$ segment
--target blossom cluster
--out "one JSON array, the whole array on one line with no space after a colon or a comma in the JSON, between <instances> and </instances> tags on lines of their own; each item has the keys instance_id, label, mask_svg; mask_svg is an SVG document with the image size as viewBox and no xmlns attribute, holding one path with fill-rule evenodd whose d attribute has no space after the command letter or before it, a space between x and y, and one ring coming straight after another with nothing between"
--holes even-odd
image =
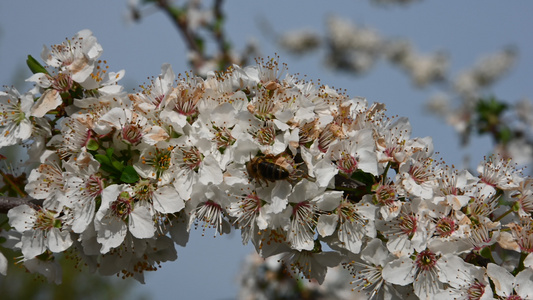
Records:
<instances>
[{"instance_id":1,"label":"blossom cluster","mask_svg":"<svg viewBox=\"0 0 533 300\"><path fill-rule=\"evenodd\" d=\"M324 60L329 68L355 75L362 74L369 71L382 59L401 69L411 80L414 86L422 88L431 84L440 83L447 80L449 59L444 53L438 52L431 54L420 54L411 43L405 39L385 37L375 29L354 23L347 19L336 16L330 16L326 21L325 35L310 29L296 29L285 32L278 39L279 46L290 53L298 55L309 53L320 48L324 48L326 56ZM491 72L489 79L498 79L498 71L506 66L502 63L497 67L483 68L464 75L464 79L469 79L474 76L483 75L487 71ZM383 4L387 2L410 2L401 0L374 0Z\"/></svg>"},{"instance_id":2,"label":"blossom cluster","mask_svg":"<svg viewBox=\"0 0 533 300\"><path fill-rule=\"evenodd\" d=\"M277 41L279 47L295 55L302 55L321 49L324 54L327 67L354 75L362 74L369 71L378 61L383 60L400 69L410 78L414 88L423 88L433 84L437 91L427 101L426 108L455 129L463 146L469 143L471 135L489 135L493 141L493 153L498 153L502 156L513 159L515 163L524 166L533 160L533 143L529 134L523 134L531 128L531 101L525 98L513 104L493 96L489 91L516 63L518 57L516 47L508 46L492 54L483 57L473 65L455 74L451 74L449 68L451 57L442 51L426 54L420 53L412 43L402 38L394 38L383 36L376 30L337 16L330 16L327 20L324 34L308 29L290 30L280 35ZM410 1L376 0L380 4L406 4Z\"/></svg>"},{"instance_id":3,"label":"blossom cluster","mask_svg":"<svg viewBox=\"0 0 533 300\"><path fill-rule=\"evenodd\" d=\"M533 295L532 243L533 180L522 175L511 162L493 155L479 165L477 176L434 159L431 138L411 138L411 128L407 118L388 118L383 104L368 104L364 98L351 98L327 86L295 78L274 58L246 68L235 66L223 73L208 73L205 79L188 73L176 76L169 64L162 65L162 73L135 93L126 93L118 83L125 71L110 72L100 59L102 48L90 31L84 30L61 44L42 49L43 67L30 57L29 64L35 74L27 80L35 83L35 88L21 95L14 87L0 93L1 147L23 143L37 166L31 171L24 191L33 198L44 200L42 207L19 205L7 213L12 230L4 232L5 246L22 251L22 262L30 271L42 273L53 281L60 282L60 270L54 261L55 253L66 252L102 275L118 274L144 281L144 272L156 270L160 263L177 259L175 244L185 246L192 227L212 228L220 235L239 228L244 244L251 242L263 259L277 255L292 274L323 284L328 268L343 265L352 275L353 290L367 297L396 298L412 293L420 298L467 299Z\"/></svg>"}]
</instances>

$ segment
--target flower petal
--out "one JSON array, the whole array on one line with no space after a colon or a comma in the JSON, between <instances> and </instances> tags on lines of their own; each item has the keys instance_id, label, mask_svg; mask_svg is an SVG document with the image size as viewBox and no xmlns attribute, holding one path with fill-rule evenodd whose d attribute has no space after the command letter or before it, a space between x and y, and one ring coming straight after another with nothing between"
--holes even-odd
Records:
<instances>
[{"instance_id":1,"label":"flower petal","mask_svg":"<svg viewBox=\"0 0 533 300\"><path fill-rule=\"evenodd\" d=\"M177 212L181 210L185 207L185 203L176 190L173 186L164 186L158 189L153 195L153 205L155 210L162 213L173 213Z\"/></svg>"},{"instance_id":2,"label":"flower petal","mask_svg":"<svg viewBox=\"0 0 533 300\"><path fill-rule=\"evenodd\" d=\"M155 231L155 227L149 210L145 207L136 207L129 217L129 229L133 236L141 239L144 238L150 238L154 236Z\"/></svg>"}]
</instances>

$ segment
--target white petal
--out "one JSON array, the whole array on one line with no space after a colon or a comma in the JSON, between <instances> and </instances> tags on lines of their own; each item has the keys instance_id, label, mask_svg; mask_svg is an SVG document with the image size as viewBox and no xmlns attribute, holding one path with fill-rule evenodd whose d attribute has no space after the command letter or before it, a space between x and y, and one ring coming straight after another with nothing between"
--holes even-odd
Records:
<instances>
[{"instance_id":1,"label":"white petal","mask_svg":"<svg viewBox=\"0 0 533 300\"><path fill-rule=\"evenodd\" d=\"M155 179L156 177L156 173L153 166L149 164L144 164L140 162L139 163L135 163L133 166L135 170L141 178L148 178Z\"/></svg>"},{"instance_id":2,"label":"white petal","mask_svg":"<svg viewBox=\"0 0 533 300\"><path fill-rule=\"evenodd\" d=\"M9 224L13 227L19 232L24 232L32 229L34 222L34 218L36 211L28 205L20 205L14 208L13 208L8 211Z\"/></svg>"},{"instance_id":3,"label":"white petal","mask_svg":"<svg viewBox=\"0 0 533 300\"><path fill-rule=\"evenodd\" d=\"M490 262L487 267L487 273L493 282L495 286L496 290L496 294L500 296L505 297L509 296L513 291L513 285L514 277L504 268Z\"/></svg>"},{"instance_id":4,"label":"white petal","mask_svg":"<svg viewBox=\"0 0 533 300\"><path fill-rule=\"evenodd\" d=\"M327 159L323 159L315 165L314 171L314 175L316 179L317 184L321 187L327 187L334 176L338 173L338 169L328 160Z\"/></svg>"},{"instance_id":5,"label":"white petal","mask_svg":"<svg viewBox=\"0 0 533 300\"><path fill-rule=\"evenodd\" d=\"M271 197L270 197L272 202L270 208L270 212L278 213L285 209L288 203L288 197L292 190L292 186L288 182L284 181L277 181L274 187L271 192Z\"/></svg>"},{"instance_id":6,"label":"white petal","mask_svg":"<svg viewBox=\"0 0 533 300\"><path fill-rule=\"evenodd\" d=\"M153 221L149 210L145 207L136 207L129 217L129 229L132 235L140 239L145 238L150 238L154 236L155 228L154 221Z\"/></svg>"},{"instance_id":7,"label":"white petal","mask_svg":"<svg viewBox=\"0 0 533 300\"><path fill-rule=\"evenodd\" d=\"M120 85L110 84L112 85L107 85L102 87L97 90L102 94L112 95L120 93L123 89L124 88ZM122 78L122 77L119 72L118 77L114 77L115 80L112 81L116 81ZM117 74L114 75L110 74L110 78L112 76L117 76Z\"/></svg>"},{"instance_id":8,"label":"white petal","mask_svg":"<svg viewBox=\"0 0 533 300\"><path fill-rule=\"evenodd\" d=\"M159 142L163 141L168 140L169 136L167 132L162 128L158 126L151 126L148 130L144 130L144 134L142 138L143 142L144 142L150 145L154 145Z\"/></svg>"},{"instance_id":9,"label":"white petal","mask_svg":"<svg viewBox=\"0 0 533 300\"><path fill-rule=\"evenodd\" d=\"M89 77L91 73L92 73L94 69L94 65L88 65L86 59L82 58L76 58L73 63L69 65L69 69L72 73L71 79L81 84L83 88L89 89L93 89L99 87L96 83L93 78Z\"/></svg>"},{"instance_id":10,"label":"white petal","mask_svg":"<svg viewBox=\"0 0 533 300\"><path fill-rule=\"evenodd\" d=\"M107 187L103 190L101 198L102 199L100 207L96 217L97 219L102 220L102 219L106 213L109 208L110 204L115 201L121 192L125 190L125 186L121 185L117 185L115 184Z\"/></svg>"},{"instance_id":11,"label":"white petal","mask_svg":"<svg viewBox=\"0 0 533 300\"><path fill-rule=\"evenodd\" d=\"M533 298L533 270L529 268L527 268L519 273L515 278L515 283L514 281L515 289L515 290L519 296L523 299L529 299Z\"/></svg>"},{"instance_id":12,"label":"white petal","mask_svg":"<svg viewBox=\"0 0 533 300\"><path fill-rule=\"evenodd\" d=\"M442 283L438 281L435 273L428 271L421 271L418 275L413 285L414 290L416 295L421 299L433 299L435 294L442 290Z\"/></svg>"},{"instance_id":13,"label":"white petal","mask_svg":"<svg viewBox=\"0 0 533 300\"><path fill-rule=\"evenodd\" d=\"M7 273L7 271L8 263L6 257L0 252L0 274L4 275L4 277Z\"/></svg>"},{"instance_id":14,"label":"white petal","mask_svg":"<svg viewBox=\"0 0 533 300\"><path fill-rule=\"evenodd\" d=\"M22 237L22 247L21 251L25 259L29 259L33 258L38 255L42 254L46 249L44 242L44 239L42 230L36 230L34 231L29 231L25 233Z\"/></svg>"},{"instance_id":15,"label":"white petal","mask_svg":"<svg viewBox=\"0 0 533 300\"><path fill-rule=\"evenodd\" d=\"M236 112L232 104L228 103L224 103L219 105L213 109L209 116L212 120L215 125L221 127L229 127L228 124L231 124L235 122L235 116Z\"/></svg>"},{"instance_id":16,"label":"white petal","mask_svg":"<svg viewBox=\"0 0 533 300\"><path fill-rule=\"evenodd\" d=\"M337 226L338 219L338 215L334 214L329 215L325 214L324 214L319 217L317 226L318 232L322 237L330 236L335 230Z\"/></svg>"},{"instance_id":17,"label":"white petal","mask_svg":"<svg viewBox=\"0 0 533 300\"><path fill-rule=\"evenodd\" d=\"M533 255L531 252L530 255L529 253L524 261L524 266L529 268L533 268Z\"/></svg>"},{"instance_id":18,"label":"white petal","mask_svg":"<svg viewBox=\"0 0 533 300\"><path fill-rule=\"evenodd\" d=\"M50 86L53 83L48 79L50 78L43 73L37 73L35 74L34 74L25 80L27 82L33 82L40 87L46 88Z\"/></svg>"},{"instance_id":19,"label":"white petal","mask_svg":"<svg viewBox=\"0 0 533 300\"><path fill-rule=\"evenodd\" d=\"M382 273L382 277L388 282L404 286L413 282L415 278L416 270L415 263L411 258L407 257L402 257L390 263L385 266Z\"/></svg>"},{"instance_id":20,"label":"white petal","mask_svg":"<svg viewBox=\"0 0 533 300\"><path fill-rule=\"evenodd\" d=\"M72 242L69 231L65 231L61 232L58 228L52 228L47 234L46 240L47 242L48 249L53 252L56 253L62 252L67 249L72 245Z\"/></svg>"},{"instance_id":21,"label":"white petal","mask_svg":"<svg viewBox=\"0 0 533 300\"><path fill-rule=\"evenodd\" d=\"M324 252L313 255L318 264L313 264L311 271L311 276L316 279L319 284L322 284L324 280L326 275L327 267L335 267L341 262L342 258L341 254L336 252Z\"/></svg>"},{"instance_id":22,"label":"white petal","mask_svg":"<svg viewBox=\"0 0 533 300\"><path fill-rule=\"evenodd\" d=\"M263 210L260 210L260 212L258 216L257 216L255 220L259 230L265 230L269 224L269 223L265 217Z\"/></svg>"},{"instance_id":23,"label":"white petal","mask_svg":"<svg viewBox=\"0 0 533 300\"><path fill-rule=\"evenodd\" d=\"M205 185L214 184L220 184L223 180L223 175L219 165L215 158L210 155L205 157L199 170L199 182Z\"/></svg>"},{"instance_id":24,"label":"white petal","mask_svg":"<svg viewBox=\"0 0 533 300\"><path fill-rule=\"evenodd\" d=\"M392 259L390 259L391 255L385 247L380 239L375 238L366 245L366 246L361 252L361 258L366 261L375 265L383 265Z\"/></svg>"},{"instance_id":25,"label":"white petal","mask_svg":"<svg viewBox=\"0 0 533 300\"><path fill-rule=\"evenodd\" d=\"M60 95L58 91L53 89L48 89L43 93L37 102L36 101L31 110L31 116L42 117L51 110L55 109L63 102Z\"/></svg>"},{"instance_id":26,"label":"white petal","mask_svg":"<svg viewBox=\"0 0 533 300\"><path fill-rule=\"evenodd\" d=\"M414 251L414 247L407 235L398 235L400 236L395 236L391 237L389 241L386 244L387 249L393 254L397 256L406 256L412 254Z\"/></svg>"},{"instance_id":27,"label":"white petal","mask_svg":"<svg viewBox=\"0 0 533 300\"><path fill-rule=\"evenodd\" d=\"M13 123L9 123L8 126L3 127L2 131L0 134L0 147L14 145L29 138L32 133L33 127L30 121L26 119L17 124Z\"/></svg>"},{"instance_id":28,"label":"white petal","mask_svg":"<svg viewBox=\"0 0 533 300\"><path fill-rule=\"evenodd\" d=\"M359 231L356 229L349 230L347 223L344 223L339 230L339 241L342 242L342 246L346 249L355 254L359 253L361 249L362 243L363 232Z\"/></svg>"},{"instance_id":29,"label":"white petal","mask_svg":"<svg viewBox=\"0 0 533 300\"><path fill-rule=\"evenodd\" d=\"M186 227L187 222L181 222L177 221L179 222L174 222L170 227L169 232L172 239L175 243L183 247L185 247L189 240L189 233L187 230L187 225Z\"/></svg>"},{"instance_id":30,"label":"white petal","mask_svg":"<svg viewBox=\"0 0 533 300\"><path fill-rule=\"evenodd\" d=\"M173 184L179 195L182 199L188 199L191 197L192 191L192 187L193 185L196 181L194 177L194 172L183 172L179 173L175 180Z\"/></svg>"},{"instance_id":31,"label":"white petal","mask_svg":"<svg viewBox=\"0 0 533 300\"><path fill-rule=\"evenodd\" d=\"M321 195L315 199L318 207L322 210L327 211L332 211L339 206L340 202L341 201L343 196L343 192L341 191L327 191L329 192L325 192Z\"/></svg>"},{"instance_id":32,"label":"white petal","mask_svg":"<svg viewBox=\"0 0 533 300\"><path fill-rule=\"evenodd\" d=\"M364 151L358 151L358 168L368 173L370 173L376 176L378 175L378 168L377 157L375 153L376 152Z\"/></svg>"},{"instance_id":33,"label":"white petal","mask_svg":"<svg viewBox=\"0 0 533 300\"><path fill-rule=\"evenodd\" d=\"M52 282L58 285L62 283L62 271L61 267L57 261L46 261L36 258L32 258L34 259L25 260L23 264L26 269L31 273L37 273L44 276L49 281L47 282Z\"/></svg>"},{"instance_id":34,"label":"white petal","mask_svg":"<svg viewBox=\"0 0 533 300\"><path fill-rule=\"evenodd\" d=\"M93 222L95 214L95 207L96 203L92 199L82 205L78 205L73 208L74 214L74 219L72 225L72 231L76 233L81 233L86 230L87 227Z\"/></svg>"},{"instance_id":35,"label":"white petal","mask_svg":"<svg viewBox=\"0 0 533 300\"><path fill-rule=\"evenodd\" d=\"M107 253L112 248L116 248L123 242L127 232L127 227L123 220L113 217L108 216L104 219L106 223L95 222L95 227L97 231L97 240L102 246L100 252L103 254Z\"/></svg>"},{"instance_id":36,"label":"white petal","mask_svg":"<svg viewBox=\"0 0 533 300\"><path fill-rule=\"evenodd\" d=\"M471 280L471 273L468 268L473 266L465 263L464 260L455 255L448 254L440 258L437 262L438 269L440 270L439 276L439 280L442 282L447 283L454 287L457 287L463 285Z\"/></svg>"},{"instance_id":37,"label":"white petal","mask_svg":"<svg viewBox=\"0 0 533 300\"><path fill-rule=\"evenodd\" d=\"M103 134L107 133L113 129L113 128L118 129L122 128L123 125L127 123L131 120L132 112L131 110L119 107L115 107L106 113L99 119L97 124L94 130L99 134Z\"/></svg>"},{"instance_id":38,"label":"white petal","mask_svg":"<svg viewBox=\"0 0 533 300\"><path fill-rule=\"evenodd\" d=\"M168 186L168 185L157 189L153 196L153 203L154 209L162 213L174 213L179 211L185 207L185 204L183 200L179 195L176 190L173 186Z\"/></svg>"}]
</instances>

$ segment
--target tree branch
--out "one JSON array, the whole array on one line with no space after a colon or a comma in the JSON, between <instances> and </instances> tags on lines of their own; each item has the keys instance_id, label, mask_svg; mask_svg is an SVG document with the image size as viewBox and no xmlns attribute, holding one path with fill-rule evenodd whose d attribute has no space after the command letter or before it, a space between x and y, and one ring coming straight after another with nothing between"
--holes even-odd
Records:
<instances>
[{"instance_id":1,"label":"tree branch","mask_svg":"<svg viewBox=\"0 0 533 300\"><path fill-rule=\"evenodd\" d=\"M22 198L5 196L0 196L0 213L7 214L10 209L17 207L17 206L26 204L35 209L39 209L41 208L43 204L43 200L34 199L30 197L26 197Z\"/></svg>"},{"instance_id":2,"label":"tree branch","mask_svg":"<svg viewBox=\"0 0 533 300\"><path fill-rule=\"evenodd\" d=\"M197 70L204 64L205 58L197 42L193 32L189 28L186 14L184 14L178 9L172 7L167 0L157 0L157 6L167 14L178 30L181 34L186 44L189 51L193 52L193 59L191 62L192 66Z\"/></svg>"}]
</instances>

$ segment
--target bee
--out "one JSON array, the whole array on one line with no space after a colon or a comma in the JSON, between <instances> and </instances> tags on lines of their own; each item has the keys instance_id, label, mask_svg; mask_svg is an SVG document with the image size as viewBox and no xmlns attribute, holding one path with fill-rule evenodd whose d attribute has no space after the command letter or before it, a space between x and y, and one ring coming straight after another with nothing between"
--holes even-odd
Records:
<instances>
[{"instance_id":1,"label":"bee","mask_svg":"<svg viewBox=\"0 0 533 300\"><path fill-rule=\"evenodd\" d=\"M257 156L250 160L246 165L247 171L250 177L260 183L264 182L268 187L268 182L274 182L278 180L285 180L294 181L300 178L309 178L302 170L297 169L298 164L295 163L293 159L289 157L284 152L277 155L268 154L264 156Z\"/></svg>"}]
</instances>

